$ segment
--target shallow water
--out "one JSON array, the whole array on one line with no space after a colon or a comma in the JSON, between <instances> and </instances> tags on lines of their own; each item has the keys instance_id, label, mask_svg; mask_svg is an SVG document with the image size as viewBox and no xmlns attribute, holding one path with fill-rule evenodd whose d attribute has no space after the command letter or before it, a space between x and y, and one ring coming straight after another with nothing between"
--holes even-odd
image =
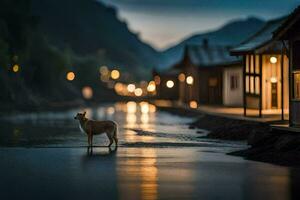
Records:
<instances>
[{"instance_id":1,"label":"shallow water","mask_svg":"<svg viewBox=\"0 0 300 200\"><path fill-rule=\"evenodd\" d=\"M91 199L294 199L298 197L299 170L263 163L245 160L239 157L229 156L225 153L248 147L243 143L206 139L202 137L208 132L204 130L198 130L188 129L187 123L195 120L191 118L185 118L158 111L151 105L145 103L141 105L132 102L128 104L103 105L97 108L81 108L68 111L52 113L37 113L5 116L0 123L0 161L0 179L1 196L5 199L83 199L87 197ZM87 142L86 136L78 129L78 123L73 119L76 113L86 109L88 117L99 120L106 119L115 120L119 125L119 135L120 146L117 150L104 147L108 142L105 135L95 137L94 145L99 146L89 153L85 147Z\"/></svg>"}]
</instances>

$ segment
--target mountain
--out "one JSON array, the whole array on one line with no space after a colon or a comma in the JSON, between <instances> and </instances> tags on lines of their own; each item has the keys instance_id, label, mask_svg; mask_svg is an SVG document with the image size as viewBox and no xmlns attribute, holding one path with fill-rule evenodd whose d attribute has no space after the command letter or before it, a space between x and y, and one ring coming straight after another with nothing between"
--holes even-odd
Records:
<instances>
[{"instance_id":1,"label":"mountain","mask_svg":"<svg viewBox=\"0 0 300 200\"><path fill-rule=\"evenodd\" d=\"M208 39L209 44L213 44L231 46L237 45L259 30L265 23L265 21L253 17L242 20L235 20L228 23L224 25L224 26L217 30L199 34L196 34L186 39L162 52L161 59L158 69L159 70L165 69L178 62L181 58L183 54L184 46L188 44L201 44L203 41L203 39Z\"/></svg>"},{"instance_id":2,"label":"mountain","mask_svg":"<svg viewBox=\"0 0 300 200\"><path fill-rule=\"evenodd\" d=\"M32 4L32 14L38 17L39 27L46 36L50 43L62 49L69 48L77 55L82 56L92 55L97 57L99 61L99 65L104 64L110 66L117 66L126 70L140 78L145 78L151 70L157 63L159 54L150 46L140 41L137 35L129 31L126 23L118 18L116 10L112 7L108 7L99 1L93 0L31 0Z\"/></svg>"}]
</instances>

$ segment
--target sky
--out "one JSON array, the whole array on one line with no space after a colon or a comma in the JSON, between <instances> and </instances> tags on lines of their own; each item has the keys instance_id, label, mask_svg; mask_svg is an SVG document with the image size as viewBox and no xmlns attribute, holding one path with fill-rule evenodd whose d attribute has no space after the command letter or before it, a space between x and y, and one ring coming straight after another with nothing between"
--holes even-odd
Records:
<instances>
[{"instance_id":1,"label":"sky","mask_svg":"<svg viewBox=\"0 0 300 200\"><path fill-rule=\"evenodd\" d=\"M205 32L219 28L229 21L234 19L251 17L255 16L266 20L282 16L289 13L300 4L300 0L99 0L107 4L112 5L118 9L119 18L126 21L131 31L138 33L141 39L155 48L159 50L165 49L196 33Z\"/></svg>"}]
</instances>

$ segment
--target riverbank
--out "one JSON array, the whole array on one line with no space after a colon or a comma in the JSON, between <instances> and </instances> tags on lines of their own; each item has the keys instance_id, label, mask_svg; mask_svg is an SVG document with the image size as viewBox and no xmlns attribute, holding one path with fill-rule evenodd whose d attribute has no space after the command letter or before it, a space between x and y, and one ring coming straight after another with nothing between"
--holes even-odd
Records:
<instances>
[{"instance_id":1,"label":"riverbank","mask_svg":"<svg viewBox=\"0 0 300 200\"><path fill-rule=\"evenodd\" d=\"M190 128L194 128L205 129L209 131L208 135L205 137L226 140L246 140L250 148L235 152L229 153L230 155L241 156L247 159L277 164L287 166L293 166L300 167L300 134L276 130L275 132L271 127L269 123L240 119L235 119L228 117L219 116L205 113L195 110L184 108L159 107L160 110L170 112L174 114L187 116L187 112L189 116L197 118L194 122L190 123Z\"/></svg>"}]
</instances>

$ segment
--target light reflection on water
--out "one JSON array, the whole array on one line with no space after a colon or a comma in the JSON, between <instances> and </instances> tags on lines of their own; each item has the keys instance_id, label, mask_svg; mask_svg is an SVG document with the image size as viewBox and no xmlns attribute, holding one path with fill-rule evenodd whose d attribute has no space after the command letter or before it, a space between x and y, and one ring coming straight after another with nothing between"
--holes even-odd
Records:
<instances>
[{"instance_id":1,"label":"light reflection on water","mask_svg":"<svg viewBox=\"0 0 300 200\"><path fill-rule=\"evenodd\" d=\"M61 146L74 147L86 144L86 137L79 132L78 125L73 118L77 112L87 111L87 117L100 120L108 119L117 121L120 127L119 137L121 147L113 153L107 153L107 149L95 148L93 155L86 155L86 149L75 148L38 150L27 149L23 150L9 151L0 149L2 155L5 155L0 166L4 169L19 169L22 176L27 176L26 168L42 172L35 186L30 186L29 190L40 185L38 181L51 177L51 180L58 180L54 185L67 182L73 183L61 187L71 187L75 185L89 187L94 190L97 197L110 196L111 192L117 194L112 199L137 199L153 200L160 199L287 199L297 196L298 179L293 177L299 177L299 170L244 160L238 157L227 156L223 153L236 150L246 145L198 138L196 130L189 130L185 124L193 119L180 117L157 111L154 106L146 102L141 103L129 102L91 108L81 108L63 112L53 113L23 114L12 117L10 121L0 122L0 146ZM95 141L96 145L107 145L107 138L103 136L96 136ZM198 144L193 147L185 148L184 144L192 144ZM15 175L7 173L7 182ZM39 158L46 158L44 164L40 164ZM54 162L56 167L48 168L44 166L52 166ZM168 143L175 143L176 145L170 147ZM26 185L26 182L19 181L21 185ZM143 143L147 144L154 144L149 146L143 146ZM134 146L128 147L128 142ZM54 168L66 170L58 171ZM73 192L73 187L68 189ZM142 143L139 147L136 143ZM19 167L21 162L23 168ZM100 186L105 189L100 190ZM106 190L112 188L110 192ZM10 166L16 163L14 167Z\"/></svg>"}]
</instances>

